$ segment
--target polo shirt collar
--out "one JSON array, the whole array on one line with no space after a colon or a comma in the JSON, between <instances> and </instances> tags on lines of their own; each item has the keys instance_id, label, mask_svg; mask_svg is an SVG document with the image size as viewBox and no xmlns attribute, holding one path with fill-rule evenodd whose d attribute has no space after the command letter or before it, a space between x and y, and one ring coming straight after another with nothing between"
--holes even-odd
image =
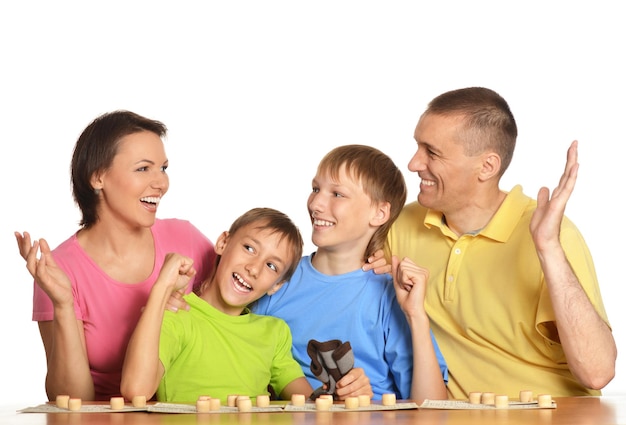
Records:
<instances>
[{"instance_id":1,"label":"polo shirt collar","mask_svg":"<svg viewBox=\"0 0 626 425\"><path fill-rule=\"evenodd\" d=\"M501 242L507 241L532 199L523 194L521 185L516 185L507 195L500 207L487 225L476 234ZM456 234L450 230L446 224L442 213L434 210L428 209L424 220L424 224L427 228L436 227L445 235L457 240Z\"/></svg>"}]
</instances>

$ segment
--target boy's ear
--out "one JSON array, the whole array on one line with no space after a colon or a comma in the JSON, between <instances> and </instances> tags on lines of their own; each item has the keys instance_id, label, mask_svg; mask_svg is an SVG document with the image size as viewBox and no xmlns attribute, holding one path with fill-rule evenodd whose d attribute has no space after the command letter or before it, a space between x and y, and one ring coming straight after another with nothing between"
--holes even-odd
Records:
<instances>
[{"instance_id":1,"label":"boy's ear","mask_svg":"<svg viewBox=\"0 0 626 425\"><path fill-rule=\"evenodd\" d=\"M375 213L371 220L370 224L373 226L378 227L384 224L389 220L390 216L390 209L391 207L389 202L380 202L375 208Z\"/></svg>"},{"instance_id":2,"label":"boy's ear","mask_svg":"<svg viewBox=\"0 0 626 425\"><path fill-rule=\"evenodd\" d=\"M271 295L270 296L276 293L282 286L286 281L284 280L275 284L268 290L267 295Z\"/></svg>"},{"instance_id":3,"label":"boy's ear","mask_svg":"<svg viewBox=\"0 0 626 425\"><path fill-rule=\"evenodd\" d=\"M222 255L226 246L227 246L229 236L229 232L228 231L224 231L218 238L218 239L215 244L215 251L217 255Z\"/></svg>"}]
</instances>

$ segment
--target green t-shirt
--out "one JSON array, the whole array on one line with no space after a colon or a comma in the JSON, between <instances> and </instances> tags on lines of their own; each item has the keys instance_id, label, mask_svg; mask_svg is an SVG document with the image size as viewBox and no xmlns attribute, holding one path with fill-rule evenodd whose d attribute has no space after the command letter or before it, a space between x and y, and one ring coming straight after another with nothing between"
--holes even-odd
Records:
<instances>
[{"instance_id":1,"label":"green t-shirt","mask_svg":"<svg viewBox=\"0 0 626 425\"><path fill-rule=\"evenodd\" d=\"M224 404L228 395L247 395L251 397L268 393L268 383L279 395L287 384L304 375L302 370L291 354L292 340L290 330L284 321L274 317L258 315L245 311L241 316L231 316L219 311L191 292L184 298L191 307L189 311L165 312L161 331L159 356L166 370L157 390L157 400L166 402L195 403L201 394L221 399Z\"/></svg>"}]
</instances>

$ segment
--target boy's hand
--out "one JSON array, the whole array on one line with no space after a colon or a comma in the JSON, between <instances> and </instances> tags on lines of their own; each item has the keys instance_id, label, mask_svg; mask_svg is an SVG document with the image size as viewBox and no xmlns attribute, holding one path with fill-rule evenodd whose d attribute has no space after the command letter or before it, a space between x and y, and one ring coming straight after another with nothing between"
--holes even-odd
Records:
<instances>
[{"instance_id":1,"label":"boy's hand","mask_svg":"<svg viewBox=\"0 0 626 425\"><path fill-rule=\"evenodd\" d=\"M184 292L188 286L190 281L195 276L196 271L193 267L193 261L191 258L175 253L168 253L165 257L164 263L160 272L159 276L155 285L158 283L166 285L171 288L173 293L181 291Z\"/></svg>"},{"instance_id":2,"label":"boy's hand","mask_svg":"<svg viewBox=\"0 0 626 425\"><path fill-rule=\"evenodd\" d=\"M400 262L396 256L392 256L392 272L397 299L400 306L407 316L413 317L425 314L424 303L426 286L429 276L428 270L417 265L410 259L406 257Z\"/></svg>"},{"instance_id":3,"label":"boy's hand","mask_svg":"<svg viewBox=\"0 0 626 425\"><path fill-rule=\"evenodd\" d=\"M363 265L362 270L365 271L373 270L377 274L383 274L391 272L391 265L387 263L383 250L379 249L371 256L367 260L367 262Z\"/></svg>"},{"instance_id":4,"label":"boy's hand","mask_svg":"<svg viewBox=\"0 0 626 425\"><path fill-rule=\"evenodd\" d=\"M362 368L353 368L337 382L335 393L340 400L345 400L345 398L350 396L367 395L371 398L373 397L373 393L369 379Z\"/></svg>"}]
</instances>

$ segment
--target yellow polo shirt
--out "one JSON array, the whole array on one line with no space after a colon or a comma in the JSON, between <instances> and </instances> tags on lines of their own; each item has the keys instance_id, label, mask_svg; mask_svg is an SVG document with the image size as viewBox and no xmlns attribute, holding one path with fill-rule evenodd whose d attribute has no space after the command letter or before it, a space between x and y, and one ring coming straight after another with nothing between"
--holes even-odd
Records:
<instances>
[{"instance_id":1,"label":"yellow polo shirt","mask_svg":"<svg viewBox=\"0 0 626 425\"><path fill-rule=\"evenodd\" d=\"M550 336L545 323L554 321L554 313L529 228L531 217L537 202L523 194L521 186L515 186L487 226L475 235L456 236L442 221L442 214L425 208L415 202L407 205L389 232L386 250L387 256L409 257L419 265L429 269L430 275L425 304L434 334L449 368L448 394L451 398L466 399L470 391L493 392L518 398L520 390L526 389L555 396L582 395L599 395L600 391L590 390L580 385L570 372L561 346L554 335ZM576 275L599 315L608 323L591 255L579 231L568 218L562 222L561 239L567 257Z\"/></svg>"}]
</instances>

